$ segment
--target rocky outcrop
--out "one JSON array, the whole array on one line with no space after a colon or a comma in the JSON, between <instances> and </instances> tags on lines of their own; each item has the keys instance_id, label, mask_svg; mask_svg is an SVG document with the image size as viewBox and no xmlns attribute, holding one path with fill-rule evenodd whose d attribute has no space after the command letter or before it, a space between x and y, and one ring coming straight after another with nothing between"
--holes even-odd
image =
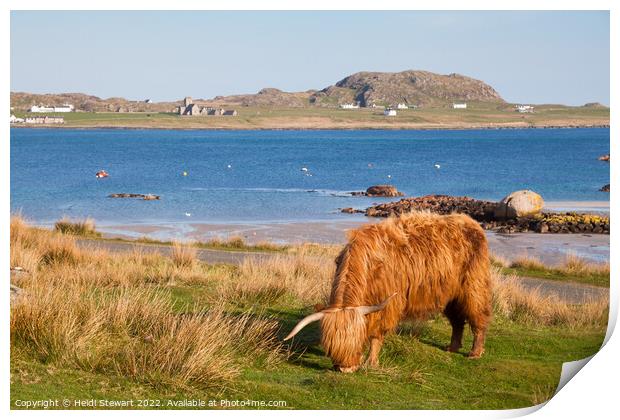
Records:
<instances>
[{"instance_id":1,"label":"rocky outcrop","mask_svg":"<svg viewBox=\"0 0 620 420\"><path fill-rule=\"evenodd\" d=\"M558 213L544 212L526 216L519 216L507 219L503 217L499 218L495 217L497 204L498 203L474 199L469 197L457 197L442 195L429 195L422 197L405 198L395 202L381 204L370 207L364 211L351 208L342 209L342 213L363 213L369 217L384 217L395 216L414 211L428 211L440 214L462 213L468 215L480 223L483 228L501 233L529 232L548 233L583 233L610 234L610 222L609 217L595 214L582 214L573 212L565 213Z\"/></svg>"},{"instance_id":2,"label":"rocky outcrop","mask_svg":"<svg viewBox=\"0 0 620 420\"><path fill-rule=\"evenodd\" d=\"M375 185L370 187L365 191L355 192L351 192L351 195L356 196L381 197L399 197L404 196L404 194L391 185Z\"/></svg>"},{"instance_id":3,"label":"rocky outcrop","mask_svg":"<svg viewBox=\"0 0 620 420\"><path fill-rule=\"evenodd\" d=\"M544 205L544 201L540 195L530 190L521 190L512 193L502 199L497 205L495 211L495 219L513 219L519 217L531 216L540 213Z\"/></svg>"},{"instance_id":4,"label":"rocky outcrop","mask_svg":"<svg viewBox=\"0 0 620 420\"><path fill-rule=\"evenodd\" d=\"M603 186L599 191L606 192L610 192L610 184L607 184Z\"/></svg>"},{"instance_id":5,"label":"rocky outcrop","mask_svg":"<svg viewBox=\"0 0 620 420\"><path fill-rule=\"evenodd\" d=\"M160 196L159 195L147 194L143 194L123 193L116 193L108 195L108 198L137 198L145 200L159 200Z\"/></svg>"},{"instance_id":6,"label":"rocky outcrop","mask_svg":"<svg viewBox=\"0 0 620 420\"><path fill-rule=\"evenodd\" d=\"M410 212L427 210L439 214L449 214L454 212L466 214L478 221L489 221L493 220L493 214L496 204L488 201L478 200L468 197L456 197L444 195L428 195L421 197L406 198L396 202L386 203L377 205L366 209L365 215L372 217L386 217Z\"/></svg>"}]
</instances>

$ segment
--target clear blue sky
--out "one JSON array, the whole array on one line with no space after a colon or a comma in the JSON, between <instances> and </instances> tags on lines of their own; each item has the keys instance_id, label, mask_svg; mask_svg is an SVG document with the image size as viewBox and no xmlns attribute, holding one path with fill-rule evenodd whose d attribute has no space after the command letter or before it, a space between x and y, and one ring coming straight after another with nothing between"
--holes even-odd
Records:
<instances>
[{"instance_id":1,"label":"clear blue sky","mask_svg":"<svg viewBox=\"0 0 620 420\"><path fill-rule=\"evenodd\" d=\"M255 92L264 87L275 87L289 91L323 88L356 71L399 71L407 69L427 70L445 74L455 72L483 80L491 85L509 102L580 104L597 101L609 105L609 13L592 11L564 12L420 12L216 12L212 11L172 12L118 12L12 11L11 16L11 90L39 93L82 92L104 97L120 96L132 99L175 100L189 95L198 98Z\"/></svg>"}]
</instances>

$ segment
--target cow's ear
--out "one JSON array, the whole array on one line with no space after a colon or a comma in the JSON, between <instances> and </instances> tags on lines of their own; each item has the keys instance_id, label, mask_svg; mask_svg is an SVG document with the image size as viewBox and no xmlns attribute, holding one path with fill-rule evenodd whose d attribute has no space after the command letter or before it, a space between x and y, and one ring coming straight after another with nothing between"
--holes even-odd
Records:
<instances>
[{"instance_id":1,"label":"cow's ear","mask_svg":"<svg viewBox=\"0 0 620 420\"><path fill-rule=\"evenodd\" d=\"M314 305L314 308L315 312L319 312L325 309L326 307L326 305L324 304L318 303Z\"/></svg>"}]
</instances>

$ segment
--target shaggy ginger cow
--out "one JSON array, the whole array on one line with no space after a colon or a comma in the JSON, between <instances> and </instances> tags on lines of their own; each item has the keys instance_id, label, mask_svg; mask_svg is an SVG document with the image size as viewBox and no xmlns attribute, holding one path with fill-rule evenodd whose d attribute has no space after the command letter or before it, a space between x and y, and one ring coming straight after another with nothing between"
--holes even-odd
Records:
<instances>
[{"instance_id":1,"label":"shaggy ginger cow","mask_svg":"<svg viewBox=\"0 0 620 420\"><path fill-rule=\"evenodd\" d=\"M371 366L378 366L378 355L386 334L393 331L401 319L421 317L430 313L442 311L452 324L452 336L448 351L457 352L462 345L462 339L465 322L470 324L474 338L469 358L479 358L484 351L485 336L491 313L491 286L488 251L486 237L480 226L468 216L459 214L444 216L427 213L411 213L389 219L379 224L368 224L349 233L349 241L336 259L337 266L328 307L301 320L285 339L290 339L311 322L320 321L321 343L337 370L344 372L354 372L361 366L365 343L370 342L368 362Z\"/></svg>"}]
</instances>

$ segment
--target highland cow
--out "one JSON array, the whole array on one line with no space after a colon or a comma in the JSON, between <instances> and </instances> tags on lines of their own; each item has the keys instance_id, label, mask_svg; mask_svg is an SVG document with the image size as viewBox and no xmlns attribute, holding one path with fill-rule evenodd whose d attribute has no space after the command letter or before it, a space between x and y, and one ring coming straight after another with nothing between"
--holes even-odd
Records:
<instances>
[{"instance_id":1,"label":"highland cow","mask_svg":"<svg viewBox=\"0 0 620 420\"><path fill-rule=\"evenodd\" d=\"M491 284L486 236L478 223L466 215L456 214L445 216L420 212L391 218L379 224L367 224L349 233L349 241L336 259L336 271L327 308L308 316L299 322L285 339L290 339L311 322L320 321L321 343L326 353L332 360L335 369L344 372L355 372L362 363L365 344L370 343L367 364L377 367L379 353L386 334L392 332L403 318L423 318L435 312L443 312L452 326L451 342L446 350L456 352L461 348L465 322L469 323L473 334L473 346L468 356L476 359L483 354L486 331L491 317Z\"/></svg>"}]
</instances>

